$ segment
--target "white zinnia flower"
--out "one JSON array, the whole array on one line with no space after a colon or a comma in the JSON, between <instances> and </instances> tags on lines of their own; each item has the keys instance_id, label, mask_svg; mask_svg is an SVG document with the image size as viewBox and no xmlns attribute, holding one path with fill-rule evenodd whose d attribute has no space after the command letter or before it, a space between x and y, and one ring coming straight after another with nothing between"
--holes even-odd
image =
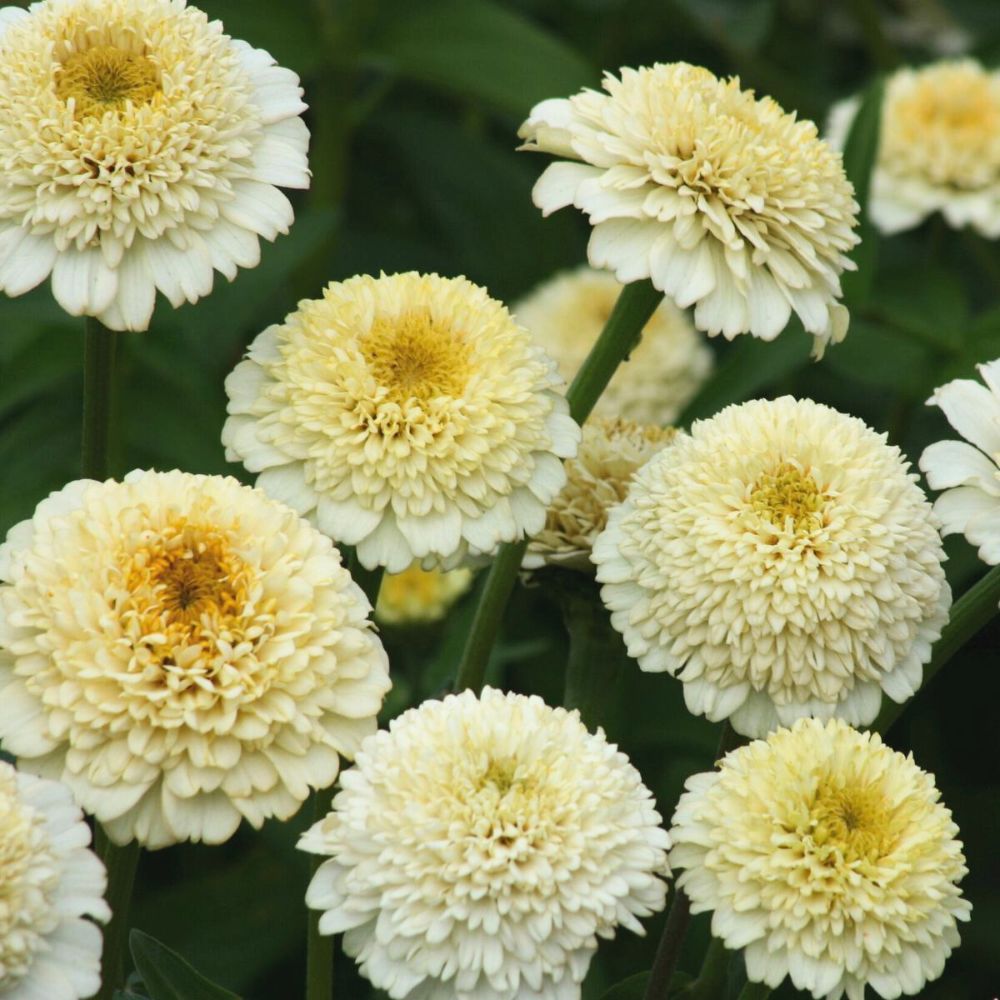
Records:
<instances>
[{"instance_id":1,"label":"white zinnia flower","mask_svg":"<svg viewBox=\"0 0 1000 1000\"><path fill-rule=\"evenodd\" d=\"M815 339L815 353L846 335L847 310L839 304L841 271L855 267L845 255L859 240L854 231L858 209L839 154L818 138L814 124L786 113L770 98L757 99L734 78L723 82L708 71L682 62L605 75L605 94L588 89L568 99L548 99L535 107L519 132L526 146L567 159L548 166L533 190L535 203L546 214L571 204L585 212L594 226L589 245L590 264L610 269L625 283L647 278L681 307L695 305L695 324L702 330L730 338L746 332L770 341L784 329L793 309Z\"/></svg>"},{"instance_id":2,"label":"white zinnia flower","mask_svg":"<svg viewBox=\"0 0 1000 1000\"><path fill-rule=\"evenodd\" d=\"M939 977L959 938L956 921L968 920L971 908L956 885L967 872L957 829L930 775L905 756L884 745L878 735L857 732L839 719L823 723L810 718L728 754L718 771L689 777L673 818L671 864L685 870L676 881L690 899L692 912L713 911L712 933L733 950L743 949L749 980L775 988L786 978L818 1000L864 1000L866 984L886 1000L919 993L925 983Z\"/></svg>"},{"instance_id":3,"label":"white zinnia flower","mask_svg":"<svg viewBox=\"0 0 1000 1000\"><path fill-rule=\"evenodd\" d=\"M878 714L882 691L898 703L915 694L952 600L942 567L944 555L930 505L898 450L859 420L812 401L786 398L730 406L709 420L697 422L635 475L626 501L614 510L593 551L603 598L631 654L645 671L668 671L682 680L688 709L716 721L728 718L738 732L755 737L804 715L837 716L863 726Z\"/></svg>"},{"instance_id":4,"label":"white zinnia flower","mask_svg":"<svg viewBox=\"0 0 1000 1000\"><path fill-rule=\"evenodd\" d=\"M257 486L315 519L321 529L338 542L355 546L363 566L401 572L413 562L455 564L467 554L492 554L499 545L539 531L544 523L546 508L566 480L560 459L575 455L581 432L569 415L554 364L500 303L466 279L409 273L390 276L360 276L327 286L322 299L304 301L282 324L269 327L251 345L248 356L226 379L230 415L222 433L228 459L258 473Z\"/></svg>"},{"instance_id":5,"label":"white zinnia flower","mask_svg":"<svg viewBox=\"0 0 1000 1000\"><path fill-rule=\"evenodd\" d=\"M714 357L685 314L665 298L642 330L642 340L616 372L592 412L599 416L622 417L642 423L661 425L672 422L710 374ZM556 361L565 380L571 381L582 365L606 323L623 287L612 275L586 266L557 274L512 308L517 320L530 330L540 344Z\"/></svg>"},{"instance_id":6,"label":"white zinnia flower","mask_svg":"<svg viewBox=\"0 0 1000 1000\"><path fill-rule=\"evenodd\" d=\"M618 419L592 418L584 425L580 451L575 458L566 460L567 483L548 509L545 527L531 540L524 562L525 568L536 569L548 563L592 572L591 552L595 540L606 524L609 511L625 499L633 474L675 437L677 430Z\"/></svg>"},{"instance_id":7,"label":"white zinnia flower","mask_svg":"<svg viewBox=\"0 0 1000 1000\"><path fill-rule=\"evenodd\" d=\"M288 230L294 216L288 199L275 187L308 188L308 131L299 116L305 108L296 74L277 66L267 53L223 35L221 25L181 0L44 0L25 10L8 7L0 12L0 290L19 296L52 275L53 295L70 314L95 316L113 330L145 330L149 325L158 288L175 307L210 293L215 269L233 280L239 267L255 267L259 261L259 235L271 240Z\"/></svg>"},{"instance_id":8,"label":"white zinnia flower","mask_svg":"<svg viewBox=\"0 0 1000 1000\"><path fill-rule=\"evenodd\" d=\"M225 842L244 817L257 828L270 816L288 819L313 789L330 786L339 772L339 754L350 757L376 725L374 718L389 686L386 656L366 617L371 608L328 539L294 512L230 478L134 471L123 483L77 480L39 505L33 518L14 527L0 550L0 739L23 769L61 779L118 844L134 839L153 849L184 840Z\"/></svg>"},{"instance_id":9,"label":"white zinnia flower","mask_svg":"<svg viewBox=\"0 0 1000 1000\"><path fill-rule=\"evenodd\" d=\"M332 812L302 837L301 849L330 857L318 870L307 892L307 905L322 911L320 933L346 932L344 950L359 961L362 973L396 1000L576 1000L599 938L613 938L617 924L643 934L639 919L663 908L669 841L651 796L634 767L601 733L589 734L575 712L549 708L540 699L485 689L480 699L469 691L411 709L364 743L353 768L344 772Z\"/></svg>"},{"instance_id":10,"label":"white zinnia flower","mask_svg":"<svg viewBox=\"0 0 1000 1000\"><path fill-rule=\"evenodd\" d=\"M14 770L10 765L0 760L0 997L4 1000L75 1000L93 996L100 987L102 933L93 920L107 921L111 914L103 898L106 886L105 868L88 847L92 835L66 786Z\"/></svg>"},{"instance_id":11,"label":"white zinnia flower","mask_svg":"<svg viewBox=\"0 0 1000 1000\"><path fill-rule=\"evenodd\" d=\"M942 61L919 69L901 68L888 79L882 109L880 144L873 172L869 204L870 218L883 233L892 234L911 229L938 211L953 229L970 225L989 238L1000 237L1000 71L988 71L972 59ZM830 142L842 148L861 101L853 97L832 108L828 129Z\"/></svg>"},{"instance_id":12,"label":"white zinnia flower","mask_svg":"<svg viewBox=\"0 0 1000 1000\"><path fill-rule=\"evenodd\" d=\"M931 488L946 491L935 501L934 510L940 521L942 534L962 533L972 545L979 546L979 557L990 566L1000 563L1000 359L977 367L987 385L968 379L954 380L935 390L927 404L940 406L951 425L966 441L943 441L932 444L924 452L919 463Z\"/></svg>"},{"instance_id":13,"label":"white zinnia flower","mask_svg":"<svg viewBox=\"0 0 1000 1000\"><path fill-rule=\"evenodd\" d=\"M379 591L375 611L375 620L388 624L422 624L441 620L450 608L469 588L473 575L470 569L462 567L447 571L434 568L425 570L415 563L401 573L384 575Z\"/></svg>"}]
</instances>

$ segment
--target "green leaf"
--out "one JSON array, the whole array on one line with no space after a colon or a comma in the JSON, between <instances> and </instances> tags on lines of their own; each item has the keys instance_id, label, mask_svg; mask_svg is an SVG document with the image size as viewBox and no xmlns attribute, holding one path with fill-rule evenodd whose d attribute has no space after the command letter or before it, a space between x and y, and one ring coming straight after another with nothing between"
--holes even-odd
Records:
<instances>
[{"instance_id":1,"label":"green leaf","mask_svg":"<svg viewBox=\"0 0 1000 1000\"><path fill-rule=\"evenodd\" d=\"M131 954L151 1000L240 1000L236 995L212 983L190 966L183 958L154 938L137 930L132 930L129 938Z\"/></svg>"},{"instance_id":2,"label":"green leaf","mask_svg":"<svg viewBox=\"0 0 1000 1000\"><path fill-rule=\"evenodd\" d=\"M765 342L749 336L741 336L728 350L712 376L686 408L678 421L678 425L687 426L692 420L710 417L727 405L752 398L806 364L812 340L794 320L790 327L773 342Z\"/></svg>"},{"instance_id":3,"label":"green leaf","mask_svg":"<svg viewBox=\"0 0 1000 1000\"><path fill-rule=\"evenodd\" d=\"M879 146L884 85L884 80L878 76L865 92L846 139L843 157L845 170L855 189L855 197L860 207L859 220L860 247L852 254L859 270L846 273L842 279L845 301L850 305L866 301L871 293L878 256L878 236L868 217L868 205L872 172Z\"/></svg>"},{"instance_id":4,"label":"green leaf","mask_svg":"<svg viewBox=\"0 0 1000 1000\"><path fill-rule=\"evenodd\" d=\"M375 60L388 63L401 75L437 87L464 98L479 99L506 114L524 117L534 103L549 97L565 96L597 80L596 71L566 44L518 14L491 0L422 0L418 3L399 4L397 15L384 17L385 31L372 41Z\"/></svg>"}]
</instances>

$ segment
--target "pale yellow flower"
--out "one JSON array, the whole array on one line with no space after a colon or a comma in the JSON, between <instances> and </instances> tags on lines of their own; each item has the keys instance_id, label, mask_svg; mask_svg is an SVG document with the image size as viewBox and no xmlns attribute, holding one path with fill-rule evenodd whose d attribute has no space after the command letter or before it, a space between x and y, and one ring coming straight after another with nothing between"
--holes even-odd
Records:
<instances>
[{"instance_id":1,"label":"pale yellow flower","mask_svg":"<svg viewBox=\"0 0 1000 1000\"><path fill-rule=\"evenodd\" d=\"M77 1000L93 996L100 987L102 933L94 921L107 921L111 913L103 898L106 886L105 868L88 847L92 835L66 786L14 770L10 765L0 760L0 996L5 1000Z\"/></svg>"},{"instance_id":2,"label":"pale yellow flower","mask_svg":"<svg viewBox=\"0 0 1000 1000\"><path fill-rule=\"evenodd\" d=\"M548 563L592 572L591 553L595 540L606 524L609 511L625 499L633 474L672 440L677 433L675 429L640 424L620 419L604 419L590 418L584 426L581 447L576 458L566 460L567 483L548 509L545 527L531 540L524 562L525 568L534 569Z\"/></svg>"},{"instance_id":3,"label":"pale yellow flower","mask_svg":"<svg viewBox=\"0 0 1000 1000\"><path fill-rule=\"evenodd\" d=\"M689 777L673 818L671 864L684 870L676 880L691 901L692 912L712 911L712 933L730 949L743 950L749 979L776 989L785 978L818 1000L864 1000L866 984L883 999L918 994L926 983L940 977L947 958L960 941L956 921L968 920L971 908L956 885L967 872L957 828L931 777L910 759L884 745L878 735L857 732L839 719L824 723L810 719L728 754L718 771Z\"/></svg>"},{"instance_id":4,"label":"pale yellow flower","mask_svg":"<svg viewBox=\"0 0 1000 1000\"><path fill-rule=\"evenodd\" d=\"M663 425L672 422L710 374L714 357L683 311L664 298L642 331L642 340L616 372L592 412L600 416L621 417L641 423ZM512 308L516 319L530 330L544 349L555 359L564 378L570 383L583 363L610 315L623 286L610 274L585 267L555 275Z\"/></svg>"},{"instance_id":5,"label":"pale yellow flower","mask_svg":"<svg viewBox=\"0 0 1000 1000\"><path fill-rule=\"evenodd\" d=\"M859 241L855 231L857 206L839 154L818 138L814 124L785 113L776 102L741 89L738 79L720 80L707 70L681 62L606 74L603 93L587 89L567 99L549 99L535 106L520 131L526 148L551 153L561 159L547 168L534 188L534 202L546 214L572 204L587 214L593 226L588 252L590 264L612 270L623 284L646 278L681 307L693 306L696 327L729 339L746 332L770 341L785 328L793 310L815 339L815 353L845 336L849 318L840 302L840 273L854 264L844 255Z\"/></svg>"},{"instance_id":6,"label":"pale yellow flower","mask_svg":"<svg viewBox=\"0 0 1000 1000\"><path fill-rule=\"evenodd\" d=\"M380 588L374 614L378 621L388 624L418 624L434 622L443 618L452 605L468 590L473 576L471 569L462 567L449 571L435 569L425 570L415 563L401 573L384 575Z\"/></svg>"},{"instance_id":7,"label":"pale yellow flower","mask_svg":"<svg viewBox=\"0 0 1000 1000\"><path fill-rule=\"evenodd\" d=\"M0 551L0 739L22 769L63 780L118 844L134 839L153 849L184 840L226 841L244 818L257 828L270 816L288 819L314 788L326 788L337 778L340 754L350 757L376 725L375 718L389 685L386 656L367 619L370 607L328 539L290 509L229 478L135 471L123 483L77 480L39 505L33 518L13 528Z\"/></svg>"},{"instance_id":8,"label":"pale yellow flower","mask_svg":"<svg viewBox=\"0 0 1000 1000\"><path fill-rule=\"evenodd\" d=\"M282 324L265 329L226 381L230 415L222 432L228 458L259 474L256 485L314 520L335 541L355 546L362 565L400 573L415 560L452 567L468 554L492 554L500 544L537 532L544 525L545 509L566 480L560 459L575 455L581 431L570 417L555 366L500 303L466 279L411 273L379 277L361 276L327 286L322 299L304 301Z\"/></svg>"},{"instance_id":9,"label":"pale yellow flower","mask_svg":"<svg viewBox=\"0 0 1000 1000\"><path fill-rule=\"evenodd\" d=\"M696 422L634 475L626 501L614 509L593 550L603 598L632 655L646 671L667 671L682 680L688 709L716 721L729 718L737 732L758 737L801 716L838 717L862 726L877 717L883 692L899 703L912 696L921 683L923 667L948 615L951 597L942 566L944 553L930 505L898 449L859 420L812 401L787 398L730 406L709 420Z\"/></svg>"},{"instance_id":10,"label":"pale yellow flower","mask_svg":"<svg viewBox=\"0 0 1000 1000\"><path fill-rule=\"evenodd\" d=\"M255 267L260 260L259 236L270 240L287 231L293 220L292 205L277 187L308 188L308 131L299 116L305 108L297 75L277 66L267 53L224 35L220 25L183 0L43 0L26 10L9 6L0 11L0 290L19 296L51 276L53 295L70 314L95 316L112 329L146 330L150 322L157 289L176 307L210 293L215 270L233 280L239 267Z\"/></svg>"},{"instance_id":11,"label":"pale yellow flower","mask_svg":"<svg viewBox=\"0 0 1000 1000\"><path fill-rule=\"evenodd\" d=\"M326 857L310 884L305 902L322 913L318 927L324 935L345 931L344 950L359 961L362 973L394 1000L576 1000L599 938L613 938L618 924L643 934L639 919L664 907L669 842L651 796L632 764L599 733L589 734L575 712L549 708L540 699L486 689L479 699L470 690L411 709L364 743L353 768L344 772L331 813L303 836L300 848Z\"/></svg>"}]
</instances>

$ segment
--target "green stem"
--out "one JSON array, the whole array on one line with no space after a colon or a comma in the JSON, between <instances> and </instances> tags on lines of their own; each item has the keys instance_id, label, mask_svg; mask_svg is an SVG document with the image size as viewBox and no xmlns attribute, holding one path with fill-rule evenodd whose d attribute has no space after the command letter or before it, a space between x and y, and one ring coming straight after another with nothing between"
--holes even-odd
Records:
<instances>
[{"instance_id":1,"label":"green stem","mask_svg":"<svg viewBox=\"0 0 1000 1000\"><path fill-rule=\"evenodd\" d=\"M114 376L118 335L103 326L97 319L89 316L86 320L84 348L84 392L81 461L81 473L84 478L102 480L108 477L110 469L109 451L111 442L114 407Z\"/></svg>"},{"instance_id":2,"label":"green stem","mask_svg":"<svg viewBox=\"0 0 1000 1000\"><path fill-rule=\"evenodd\" d=\"M748 982L744 987L739 996L739 1000L766 1000L770 995L772 991L769 987L762 983L758 983Z\"/></svg>"},{"instance_id":3,"label":"green stem","mask_svg":"<svg viewBox=\"0 0 1000 1000\"><path fill-rule=\"evenodd\" d=\"M975 635L997 615L1000 598L1000 565L992 569L953 604L949 619L933 649L931 659L924 672L922 688L926 687L951 658ZM889 730L903 712L907 703L899 704L886 700L873 728L883 733Z\"/></svg>"},{"instance_id":4,"label":"green stem","mask_svg":"<svg viewBox=\"0 0 1000 1000\"><path fill-rule=\"evenodd\" d=\"M113 914L103 933L102 970L102 985L94 1000L111 1000L115 991L124 985L125 977L124 973L129 923L129 911L132 893L141 848L136 840L122 846L112 844L99 824L95 824L94 848L107 868L108 884L106 899Z\"/></svg>"},{"instance_id":5,"label":"green stem","mask_svg":"<svg viewBox=\"0 0 1000 1000\"><path fill-rule=\"evenodd\" d=\"M310 910L308 914L307 941L306 1000L331 1000L334 992L334 967L335 937L331 935L321 935L319 931L319 923L322 913L316 910ZM329 788L316 790L313 795L313 817L315 823L321 820L330 812L335 785ZM310 879L314 874L325 859L321 856L310 856Z\"/></svg>"},{"instance_id":6,"label":"green stem","mask_svg":"<svg viewBox=\"0 0 1000 1000\"><path fill-rule=\"evenodd\" d=\"M625 285L600 335L566 393L570 413L580 425L584 422L620 364L638 344L642 330L662 298L662 293L654 289L650 281L646 280ZM501 625L504 611L515 584L527 545L527 540L501 545L490 570L474 618L457 672L456 689L481 691L490 654Z\"/></svg>"},{"instance_id":7,"label":"green stem","mask_svg":"<svg viewBox=\"0 0 1000 1000\"><path fill-rule=\"evenodd\" d=\"M684 1000L714 1000L725 995L725 990L729 953L720 939L713 937L706 952L698 978L684 994Z\"/></svg>"}]
</instances>

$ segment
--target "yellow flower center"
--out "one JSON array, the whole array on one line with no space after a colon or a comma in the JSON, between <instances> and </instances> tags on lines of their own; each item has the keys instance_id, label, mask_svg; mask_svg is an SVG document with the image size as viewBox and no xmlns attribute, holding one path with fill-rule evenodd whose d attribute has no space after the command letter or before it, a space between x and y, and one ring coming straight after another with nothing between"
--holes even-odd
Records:
<instances>
[{"instance_id":1,"label":"yellow flower center","mask_svg":"<svg viewBox=\"0 0 1000 1000\"><path fill-rule=\"evenodd\" d=\"M754 510L766 517L776 526L784 527L790 517L796 534L802 534L817 529L822 522L821 514L824 498L811 475L790 463L781 463L773 471L762 474L753 485L749 497L749 503Z\"/></svg>"},{"instance_id":2,"label":"yellow flower center","mask_svg":"<svg viewBox=\"0 0 1000 1000\"><path fill-rule=\"evenodd\" d=\"M872 785L846 783L841 785L828 781L820 784L810 810L813 842L819 847L839 853L847 863L863 860L876 862L891 850L893 836L890 812L881 789Z\"/></svg>"},{"instance_id":3,"label":"yellow flower center","mask_svg":"<svg viewBox=\"0 0 1000 1000\"><path fill-rule=\"evenodd\" d=\"M955 81L936 78L922 80L912 94L899 101L898 114L916 130L932 127L941 128L957 132L966 131L977 133L988 131L991 124L996 122L998 107L986 77L972 77L966 73L957 86Z\"/></svg>"},{"instance_id":4,"label":"yellow flower center","mask_svg":"<svg viewBox=\"0 0 1000 1000\"><path fill-rule=\"evenodd\" d=\"M429 313L413 312L398 318L376 318L360 346L370 371L380 386L386 389L391 400L400 404L413 400L424 405L437 397L456 397L464 390L471 370L470 348L461 335L449 327L437 324Z\"/></svg>"},{"instance_id":5,"label":"yellow flower center","mask_svg":"<svg viewBox=\"0 0 1000 1000\"><path fill-rule=\"evenodd\" d=\"M98 46L69 56L59 69L55 83L57 95L64 101L74 100L74 114L77 119L102 116L109 111L122 111L130 101L135 106L149 103L160 90L158 71L153 62L145 56L126 52L111 46Z\"/></svg>"}]
</instances>

